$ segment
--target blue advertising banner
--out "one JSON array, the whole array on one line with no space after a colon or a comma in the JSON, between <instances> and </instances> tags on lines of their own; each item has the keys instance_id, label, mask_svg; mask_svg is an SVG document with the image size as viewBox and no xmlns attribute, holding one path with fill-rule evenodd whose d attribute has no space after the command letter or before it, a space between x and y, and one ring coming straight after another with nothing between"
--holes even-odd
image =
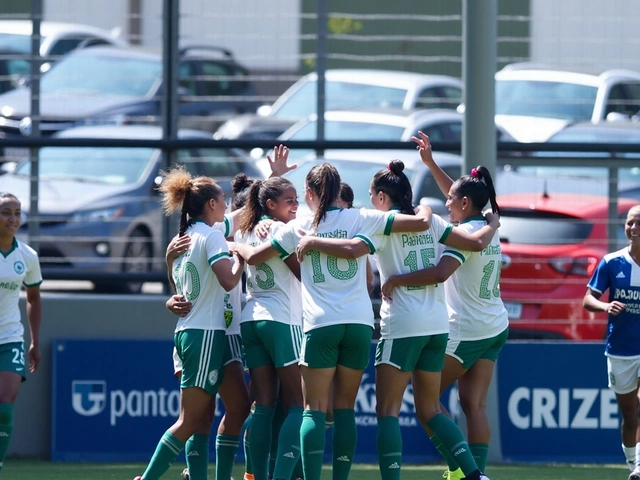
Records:
<instances>
[{"instance_id":1,"label":"blue advertising banner","mask_svg":"<svg viewBox=\"0 0 640 480\"><path fill-rule=\"evenodd\" d=\"M172 354L173 342L169 340L55 340L53 347L52 418L52 461L148 462L163 432L174 422L179 413L179 384L173 373ZM356 420L358 428L357 462L377 462L376 443L377 424L375 410L376 403L375 370L373 364L375 346L372 346L370 364L365 373L356 401ZM423 463L442 460L416 418L412 390L409 385L404 396L400 419L403 429L404 461ZM445 394L443 400L453 412L457 412L457 399L455 392ZM218 401L214 433L224 410ZM330 458L332 428L327 433L327 462ZM211 441L211 460L215 458L215 442ZM238 461L242 460L242 447L238 453Z\"/></svg>"},{"instance_id":2,"label":"blue advertising banner","mask_svg":"<svg viewBox=\"0 0 640 480\"><path fill-rule=\"evenodd\" d=\"M503 459L507 461L582 462L622 463L624 459L621 449L619 413L614 393L607 386L607 370L603 344L558 343L536 343L508 343L500 354L497 369L501 443Z\"/></svg>"}]
</instances>

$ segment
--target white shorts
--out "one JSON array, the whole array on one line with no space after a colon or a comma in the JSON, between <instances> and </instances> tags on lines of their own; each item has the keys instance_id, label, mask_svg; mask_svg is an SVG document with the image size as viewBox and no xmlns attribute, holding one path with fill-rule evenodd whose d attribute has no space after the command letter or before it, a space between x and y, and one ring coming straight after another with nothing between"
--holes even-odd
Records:
<instances>
[{"instance_id":1,"label":"white shorts","mask_svg":"<svg viewBox=\"0 0 640 480\"><path fill-rule=\"evenodd\" d=\"M640 376L640 358L632 358L628 359L620 358L614 358L607 356L608 386L617 394L624 394L632 392L638 387L638 380Z\"/></svg>"}]
</instances>

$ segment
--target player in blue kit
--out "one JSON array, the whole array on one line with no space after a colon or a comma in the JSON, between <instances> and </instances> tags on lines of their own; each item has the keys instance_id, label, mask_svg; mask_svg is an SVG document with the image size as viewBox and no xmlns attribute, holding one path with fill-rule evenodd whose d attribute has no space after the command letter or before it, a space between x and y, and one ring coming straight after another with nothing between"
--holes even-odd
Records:
<instances>
[{"instance_id":1,"label":"player in blue kit","mask_svg":"<svg viewBox=\"0 0 640 480\"><path fill-rule=\"evenodd\" d=\"M621 434L622 438L622 446L630 471L629 480L640 480L640 432L638 428L638 380L640 376L640 204L629 209L625 224L625 234L630 244L622 249L604 256L588 284L588 288L582 304L589 312L606 312L608 316L607 339L605 353L607 357L608 375L608 385L615 393L622 416ZM601 294L609 290L609 302L600 301Z\"/></svg>"}]
</instances>

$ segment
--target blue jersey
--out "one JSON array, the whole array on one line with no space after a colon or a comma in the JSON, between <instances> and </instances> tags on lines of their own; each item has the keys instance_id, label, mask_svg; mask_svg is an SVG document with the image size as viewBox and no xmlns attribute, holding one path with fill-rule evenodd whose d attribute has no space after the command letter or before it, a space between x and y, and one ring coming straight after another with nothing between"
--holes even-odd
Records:
<instances>
[{"instance_id":1,"label":"blue jersey","mask_svg":"<svg viewBox=\"0 0 640 480\"><path fill-rule=\"evenodd\" d=\"M640 266L633 261L628 252L628 246L623 249L605 255L588 284L588 288L602 294L608 289L610 302L616 300L626 305L625 310L615 316L609 315L608 320L606 354L615 357L633 357L640 356Z\"/></svg>"}]
</instances>

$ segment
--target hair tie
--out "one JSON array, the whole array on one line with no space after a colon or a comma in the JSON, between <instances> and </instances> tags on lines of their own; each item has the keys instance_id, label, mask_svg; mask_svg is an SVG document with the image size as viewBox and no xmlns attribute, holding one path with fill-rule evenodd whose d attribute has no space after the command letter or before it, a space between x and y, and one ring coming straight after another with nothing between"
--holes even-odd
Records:
<instances>
[{"instance_id":1,"label":"hair tie","mask_svg":"<svg viewBox=\"0 0 640 480\"><path fill-rule=\"evenodd\" d=\"M390 162L387 166L387 169L391 171L391 164Z\"/></svg>"},{"instance_id":2,"label":"hair tie","mask_svg":"<svg viewBox=\"0 0 640 480\"><path fill-rule=\"evenodd\" d=\"M480 174L476 168L472 168L470 174L471 176L476 178L480 178Z\"/></svg>"}]
</instances>

